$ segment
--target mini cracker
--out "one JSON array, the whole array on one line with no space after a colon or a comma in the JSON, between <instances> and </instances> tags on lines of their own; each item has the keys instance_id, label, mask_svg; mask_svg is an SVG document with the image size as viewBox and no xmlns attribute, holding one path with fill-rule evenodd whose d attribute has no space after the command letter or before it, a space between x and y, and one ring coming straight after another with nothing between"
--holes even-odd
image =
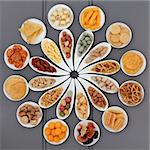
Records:
<instances>
[{"instance_id":1,"label":"mini cracker","mask_svg":"<svg viewBox=\"0 0 150 150\"><path fill-rule=\"evenodd\" d=\"M116 43L120 41L120 36L118 35L111 35L110 38L111 43L112 42L116 42Z\"/></svg>"},{"instance_id":2,"label":"mini cracker","mask_svg":"<svg viewBox=\"0 0 150 150\"><path fill-rule=\"evenodd\" d=\"M122 44L127 44L128 43L130 38L129 34L125 33L121 33L120 38L120 42L124 43Z\"/></svg>"}]
</instances>

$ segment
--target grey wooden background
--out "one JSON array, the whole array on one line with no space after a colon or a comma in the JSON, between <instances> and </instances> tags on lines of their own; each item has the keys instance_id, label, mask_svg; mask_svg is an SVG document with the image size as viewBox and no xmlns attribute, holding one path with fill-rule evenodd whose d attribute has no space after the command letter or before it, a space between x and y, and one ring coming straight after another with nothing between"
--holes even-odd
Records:
<instances>
[{"instance_id":1,"label":"grey wooden background","mask_svg":"<svg viewBox=\"0 0 150 150\"><path fill-rule=\"evenodd\" d=\"M74 0L70 1L58 0L35 0L27 1L23 0L17 1L12 0L10 1L0 1L0 85L1 89L0 90L0 150L72 150L135 150L148 150L149 148L148 144L149 138L149 66L149 35L148 37L149 29L149 17L148 15L149 3L145 1L140 2L126 1L113 1L109 0L105 1L87 0ZM74 34L75 40L76 42L79 35L83 30L80 26L78 20L79 13L85 6L92 5L96 5L102 7L106 14L106 21L105 25L102 29L95 33L95 40L94 45L102 41L105 41L105 33L106 29L112 22L121 21L126 23L133 29L133 39L130 45L121 50L113 49L108 58L113 58L119 60L122 54L129 49L138 49L147 57L147 69L143 74L137 77L133 78L128 77L121 71L117 74L113 76L116 79L121 83L126 80L130 79L134 79L142 83L145 89L145 98L142 104L134 108L129 108L121 104L116 94L112 95L110 94L106 94L111 105L118 105L124 108L128 112L129 118L129 122L127 128L120 133L114 134L109 132L104 129L101 123L101 117L102 113L91 107L91 112L90 119L93 119L100 126L102 134L100 139L97 144L91 147L84 147L79 145L75 140L73 136L73 131L75 126L79 120L76 117L74 111L72 113L70 117L65 120L69 124L70 130L70 136L66 142L59 146L54 146L46 143L42 136L42 128L46 121L52 118L55 118L55 109L56 105L49 109L44 111L44 118L40 125L32 129L23 128L16 120L16 108L24 101L32 100L37 102L42 92L34 92L30 91L27 97L23 101L15 103L8 100L4 95L2 91L2 84L7 77L12 74L21 74L29 80L37 74L28 66L21 71L14 71L10 69L4 64L3 57L4 50L12 43L21 43L28 47L31 53L31 56L37 55L44 56L40 49L40 45L31 46L24 43L19 34L18 29L23 21L31 17L35 17L41 19L46 24L48 32L47 36L58 43L58 36L59 32L50 27L47 20L47 13L50 8L57 3L64 3L68 5L73 9L75 15L75 19L70 29Z\"/></svg>"}]
</instances>

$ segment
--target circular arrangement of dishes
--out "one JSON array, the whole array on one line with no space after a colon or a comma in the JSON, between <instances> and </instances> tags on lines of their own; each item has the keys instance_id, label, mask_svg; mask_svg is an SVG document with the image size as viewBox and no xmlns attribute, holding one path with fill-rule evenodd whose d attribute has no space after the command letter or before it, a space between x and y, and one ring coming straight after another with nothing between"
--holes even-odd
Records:
<instances>
[{"instance_id":1,"label":"circular arrangement of dishes","mask_svg":"<svg viewBox=\"0 0 150 150\"><path fill-rule=\"evenodd\" d=\"M111 52L114 48L121 49L128 45L132 39L132 31L129 26L121 22L112 23L106 30L106 41L100 42L96 45L93 45L94 41L94 32L100 30L104 25L106 20L104 11L99 6L89 6L84 8L80 13L79 20L81 27L86 30L80 34L76 44L72 31L68 29L74 21L74 15L72 9L68 6L64 4L58 4L49 9L48 18L47 17L50 26L55 29L60 31L59 36L59 40L56 42L46 36L47 28L41 20L35 18L31 18L24 21L19 30L22 38L27 44L35 45L40 43L41 50L46 57L36 56L30 57L29 49L20 44L12 44L4 51L4 61L9 68L17 71L23 69L28 65L31 69L41 75L39 75L29 79L29 82L23 77L19 75L10 75L4 82L3 87L3 91L6 97L12 101L16 102L25 99L29 91L29 89L36 92L43 92L39 98L37 103L32 101L28 101L23 103L18 107L16 115L18 121L23 127L30 128L35 127L40 124L43 116L42 109L48 109L57 104L56 111L56 117L59 119L51 119L44 125L43 132L43 136L48 143L55 145L59 145L66 141L69 135L69 127L64 120L70 116L74 107L76 116L81 121L75 126L74 135L76 141L83 146L91 146L98 142L101 135L100 125L101 120L97 125L93 120L88 120L90 116L90 105L102 112L102 123L105 129L113 133L121 132L127 126L129 117L124 109L118 106L110 106L106 93L113 94L118 93L118 97L122 104L129 106L136 106L142 103L144 99L144 87L137 81L131 79L120 84L118 81L110 76L115 74L122 70L127 76L138 76L143 73L146 68L146 58L140 51L134 50L127 50L122 56L119 63L116 59L105 59ZM76 73L76 75L71 74Z\"/></svg>"}]
</instances>

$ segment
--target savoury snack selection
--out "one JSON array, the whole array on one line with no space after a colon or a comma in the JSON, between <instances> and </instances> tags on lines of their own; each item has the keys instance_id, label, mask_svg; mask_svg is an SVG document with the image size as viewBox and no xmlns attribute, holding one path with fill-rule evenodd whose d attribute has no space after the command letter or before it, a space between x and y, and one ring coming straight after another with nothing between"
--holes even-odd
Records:
<instances>
[{"instance_id":1,"label":"savoury snack selection","mask_svg":"<svg viewBox=\"0 0 150 150\"><path fill-rule=\"evenodd\" d=\"M92 101L96 106L96 107L101 108L105 109L103 108L105 108L107 104L105 99L104 96L92 87L88 87L88 92L90 96Z\"/></svg>"},{"instance_id":2,"label":"savoury snack selection","mask_svg":"<svg viewBox=\"0 0 150 150\"><path fill-rule=\"evenodd\" d=\"M110 107L104 114L104 123L106 127L111 129L112 130L116 132L120 130L124 127L125 123L125 118L126 120L124 113L122 111L115 109L117 110L113 109L111 110L110 108L112 107Z\"/></svg>"},{"instance_id":3,"label":"savoury snack selection","mask_svg":"<svg viewBox=\"0 0 150 150\"><path fill-rule=\"evenodd\" d=\"M24 65L26 60L27 60L28 55L29 55L26 51L25 49L24 51L24 49L21 45L17 44L13 45L12 47L8 48L7 52L6 53L7 58L9 63L13 65L15 68L19 69L23 68Z\"/></svg>"},{"instance_id":4,"label":"savoury snack selection","mask_svg":"<svg viewBox=\"0 0 150 150\"><path fill-rule=\"evenodd\" d=\"M98 63L91 68L91 72L92 71L104 74L113 74L117 72L118 70L119 72L120 66L116 61L106 60L108 61L103 61Z\"/></svg>"},{"instance_id":5,"label":"savoury snack selection","mask_svg":"<svg viewBox=\"0 0 150 150\"><path fill-rule=\"evenodd\" d=\"M43 107L49 107L55 103L58 99L62 93L63 92L63 88L59 87L61 88L57 88L47 92L40 98L40 102Z\"/></svg>"},{"instance_id":6,"label":"savoury snack selection","mask_svg":"<svg viewBox=\"0 0 150 150\"><path fill-rule=\"evenodd\" d=\"M129 28L125 25L121 23L115 23L111 25L110 26L110 31L107 32L109 32L108 35L107 39L110 44L113 44L111 45L117 48L121 48L125 46L130 42L132 34L131 36L131 32Z\"/></svg>"},{"instance_id":7,"label":"savoury snack selection","mask_svg":"<svg viewBox=\"0 0 150 150\"><path fill-rule=\"evenodd\" d=\"M62 36L60 40L61 42L62 51L63 51L67 59L69 59L71 56L71 50L73 45L72 44L72 39L70 35L66 32L64 31L62 34Z\"/></svg>"},{"instance_id":8,"label":"savoury snack selection","mask_svg":"<svg viewBox=\"0 0 150 150\"><path fill-rule=\"evenodd\" d=\"M77 48L77 52L78 56L82 56L88 49L92 43L93 42L93 38L91 34L86 32L84 32L81 36L78 42Z\"/></svg>"},{"instance_id":9,"label":"savoury snack selection","mask_svg":"<svg viewBox=\"0 0 150 150\"><path fill-rule=\"evenodd\" d=\"M44 129L44 135L45 135L48 142L50 143L54 143L55 145L60 144L66 139L68 135L67 136L68 129L67 125L66 125L61 121L57 119L56 121L49 121L49 122L45 128Z\"/></svg>"},{"instance_id":10,"label":"savoury snack selection","mask_svg":"<svg viewBox=\"0 0 150 150\"><path fill-rule=\"evenodd\" d=\"M96 83L100 88L106 92L111 92L109 91L117 92L118 90L118 86L111 80L109 78L96 76L92 76L91 78L95 83L96 81Z\"/></svg>"},{"instance_id":11,"label":"savoury snack selection","mask_svg":"<svg viewBox=\"0 0 150 150\"><path fill-rule=\"evenodd\" d=\"M18 101L22 99L26 94L27 90L27 86L25 81L21 76L14 75L10 76L5 82L4 85L4 89L9 98L14 101Z\"/></svg>"},{"instance_id":12,"label":"savoury snack selection","mask_svg":"<svg viewBox=\"0 0 150 150\"><path fill-rule=\"evenodd\" d=\"M37 77L39 78L34 78L30 80L30 84L32 88L41 89L53 86L55 84L56 80L52 78L44 77Z\"/></svg>"},{"instance_id":13,"label":"savoury snack selection","mask_svg":"<svg viewBox=\"0 0 150 150\"><path fill-rule=\"evenodd\" d=\"M138 73L141 69L144 63L144 61L140 54L135 51L129 51L125 53L122 57L122 62L124 71L128 74L133 75Z\"/></svg>"},{"instance_id":14,"label":"savoury snack selection","mask_svg":"<svg viewBox=\"0 0 150 150\"><path fill-rule=\"evenodd\" d=\"M61 63L62 61L61 55L57 46L52 40L48 39L44 39L41 44L42 49L46 56L51 59L51 60L57 64Z\"/></svg>"},{"instance_id":15,"label":"savoury snack selection","mask_svg":"<svg viewBox=\"0 0 150 150\"><path fill-rule=\"evenodd\" d=\"M30 44L34 43L36 39L40 36L43 31L43 29L42 25L41 25L38 23L34 22L30 20L28 20L24 22L22 26L19 30L21 33L22 34L26 37L26 42Z\"/></svg>"},{"instance_id":16,"label":"savoury snack selection","mask_svg":"<svg viewBox=\"0 0 150 150\"><path fill-rule=\"evenodd\" d=\"M71 10L68 6L64 5L55 5L53 8L53 10L49 12L48 17L49 22L54 28L58 29L62 29L67 27L70 26L73 20L73 15Z\"/></svg>"},{"instance_id":17,"label":"savoury snack selection","mask_svg":"<svg viewBox=\"0 0 150 150\"><path fill-rule=\"evenodd\" d=\"M136 106L138 104L143 101L144 95L142 86L138 83L134 81L132 82L133 81L130 81L126 82L120 86L119 91L120 97L121 95L121 100L127 105L132 106Z\"/></svg>"},{"instance_id":18,"label":"savoury snack selection","mask_svg":"<svg viewBox=\"0 0 150 150\"><path fill-rule=\"evenodd\" d=\"M99 133L97 129L96 128L95 124L93 122L90 121L86 124L82 124L81 122L78 126L77 130L78 134L77 138L78 142L82 143L84 145L92 144L92 142L96 139L98 139L99 135Z\"/></svg>"},{"instance_id":19,"label":"savoury snack selection","mask_svg":"<svg viewBox=\"0 0 150 150\"><path fill-rule=\"evenodd\" d=\"M66 95L61 101L60 106L59 104L59 109L58 112L59 110L59 115L62 117L68 116L71 110L69 109L71 109L72 95L72 91L70 91L72 90L68 91Z\"/></svg>"},{"instance_id":20,"label":"savoury snack selection","mask_svg":"<svg viewBox=\"0 0 150 150\"><path fill-rule=\"evenodd\" d=\"M39 107L38 106L34 106L30 104L24 104L19 110L18 115L20 120L22 124L27 125L27 124L34 125L34 126L38 124L39 120L40 119L42 115Z\"/></svg>"},{"instance_id":21,"label":"savoury snack selection","mask_svg":"<svg viewBox=\"0 0 150 150\"><path fill-rule=\"evenodd\" d=\"M45 60L38 57L34 58L33 57L31 64L32 62L33 67L34 67L38 70L44 72L51 72L49 73L57 72L56 68L55 68L52 66Z\"/></svg>"},{"instance_id":22,"label":"savoury snack selection","mask_svg":"<svg viewBox=\"0 0 150 150\"><path fill-rule=\"evenodd\" d=\"M80 15L80 20L81 26L87 30L96 30L100 28L101 26L101 13L102 13L98 7L94 6L95 7L88 7L83 10Z\"/></svg>"},{"instance_id":23,"label":"savoury snack selection","mask_svg":"<svg viewBox=\"0 0 150 150\"><path fill-rule=\"evenodd\" d=\"M77 107L76 105L77 109L77 112L80 118L83 119L87 119L88 117L88 108L89 110L88 105L88 101L85 96L84 96L82 92L79 92L77 95Z\"/></svg>"},{"instance_id":24,"label":"savoury snack selection","mask_svg":"<svg viewBox=\"0 0 150 150\"><path fill-rule=\"evenodd\" d=\"M100 46L90 51L87 58L85 59L85 63L87 63L87 64L92 62L98 58L100 58L104 56L108 51L108 47L106 46Z\"/></svg>"}]
</instances>

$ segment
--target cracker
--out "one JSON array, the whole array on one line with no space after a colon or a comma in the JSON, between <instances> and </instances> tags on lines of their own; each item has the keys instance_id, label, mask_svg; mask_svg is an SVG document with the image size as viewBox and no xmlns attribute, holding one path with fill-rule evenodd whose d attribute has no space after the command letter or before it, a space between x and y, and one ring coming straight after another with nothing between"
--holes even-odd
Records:
<instances>
[{"instance_id":1,"label":"cracker","mask_svg":"<svg viewBox=\"0 0 150 150\"><path fill-rule=\"evenodd\" d=\"M115 42L116 43L120 41L120 37L117 33L117 35L112 35L110 36L110 40L111 42Z\"/></svg>"},{"instance_id":2,"label":"cracker","mask_svg":"<svg viewBox=\"0 0 150 150\"><path fill-rule=\"evenodd\" d=\"M120 26L116 24L113 24L112 26L111 24L110 31L112 34L119 34L121 30Z\"/></svg>"},{"instance_id":3,"label":"cracker","mask_svg":"<svg viewBox=\"0 0 150 150\"><path fill-rule=\"evenodd\" d=\"M120 38L120 42L124 43L122 44L127 44L129 42L130 36L128 33L121 33Z\"/></svg>"}]
</instances>

